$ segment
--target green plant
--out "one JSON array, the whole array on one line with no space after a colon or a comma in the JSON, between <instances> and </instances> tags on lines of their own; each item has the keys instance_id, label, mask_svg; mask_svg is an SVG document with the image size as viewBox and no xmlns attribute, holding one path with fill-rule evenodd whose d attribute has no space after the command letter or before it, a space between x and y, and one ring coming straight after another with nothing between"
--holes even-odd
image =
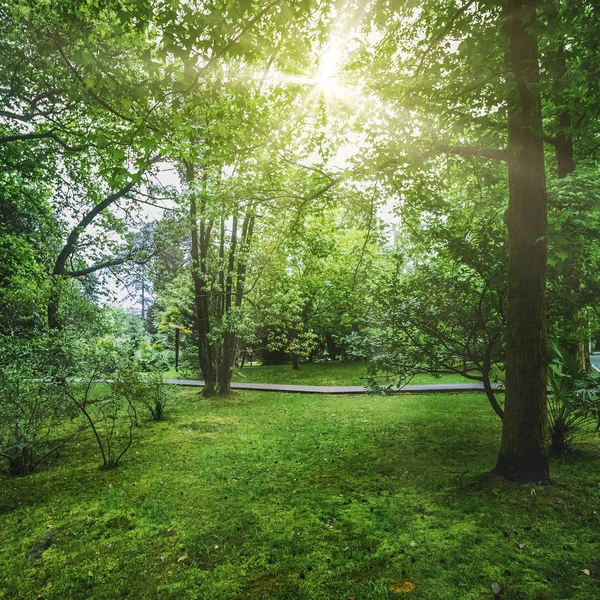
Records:
<instances>
[{"instance_id":1,"label":"green plant","mask_svg":"<svg viewBox=\"0 0 600 600\"><path fill-rule=\"evenodd\" d=\"M153 372L148 377L144 389L144 393L140 396L139 400L149 411L155 421L159 421L163 419L166 406L173 398L176 390L163 384L163 376L161 372Z\"/></svg>"},{"instance_id":2,"label":"green plant","mask_svg":"<svg viewBox=\"0 0 600 600\"><path fill-rule=\"evenodd\" d=\"M589 373L582 369L577 357L553 345L553 359L550 365L548 376L548 382L551 393L548 399L548 432L551 455L557 457L563 456L571 450L575 438L582 434L586 426L595 422L600 425L600 375L593 373Z\"/></svg>"},{"instance_id":3,"label":"green plant","mask_svg":"<svg viewBox=\"0 0 600 600\"><path fill-rule=\"evenodd\" d=\"M81 380L65 383L65 391L73 406L77 408L92 431L102 458L101 468L105 470L116 468L120 460L131 447L134 437L134 428L138 423L136 404L144 394L145 386L137 364L123 356L115 345L101 340L89 354L83 357L82 369L87 375Z\"/></svg>"},{"instance_id":4,"label":"green plant","mask_svg":"<svg viewBox=\"0 0 600 600\"><path fill-rule=\"evenodd\" d=\"M34 379L31 372L16 371L0 372L0 458L5 464L5 468L9 475L17 476L30 474L45 459L56 452L74 438L83 428L79 427L65 433L63 426L73 419L74 415L65 404L63 391L57 382L48 378Z\"/></svg>"}]
</instances>

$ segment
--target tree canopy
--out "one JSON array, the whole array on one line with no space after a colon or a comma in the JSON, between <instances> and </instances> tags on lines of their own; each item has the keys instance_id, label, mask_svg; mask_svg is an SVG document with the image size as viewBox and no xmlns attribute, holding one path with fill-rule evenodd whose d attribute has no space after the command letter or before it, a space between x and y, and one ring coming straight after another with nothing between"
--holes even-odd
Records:
<instances>
[{"instance_id":1,"label":"tree canopy","mask_svg":"<svg viewBox=\"0 0 600 600\"><path fill-rule=\"evenodd\" d=\"M204 395L229 394L233 368L244 360L290 361L296 369L303 360L361 359L405 382L413 373L457 373L482 381L493 409L504 422L497 472L516 481L548 479L547 402L548 337L574 353L585 369L591 341L597 336L598 249L598 58L596 34L600 14L595 4L527 0L397 3L384 0L243 0L203 2L82 0L70 3L6 2L1 8L0 109L0 334L8 337L51 336L57 344L62 332L92 319L111 292L140 301L148 342L161 352L172 343L169 330L185 331L186 360L204 376ZM501 403L491 384L504 381L507 395Z\"/></svg>"}]
</instances>

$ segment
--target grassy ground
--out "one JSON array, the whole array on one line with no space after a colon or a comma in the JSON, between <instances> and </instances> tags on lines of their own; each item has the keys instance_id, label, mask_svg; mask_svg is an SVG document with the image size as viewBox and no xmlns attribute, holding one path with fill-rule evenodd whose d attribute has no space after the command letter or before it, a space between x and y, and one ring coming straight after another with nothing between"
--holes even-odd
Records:
<instances>
[{"instance_id":1,"label":"grassy ground","mask_svg":"<svg viewBox=\"0 0 600 600\"><path fill-rule=\"evenodd\" d=\"M592 600L600 597L600 443L590 435L568 461L552 463L553 486L516 486L480 476L494 466L500 425L482 394L385 397L312 396L246 392L225 400L202 401L194 391L183 392L164 423L145 423L133 448L116 471L100 472L92 440L87 438L37 474L19 479L0 478L0 598L91 599L139 598L228 600L267 599L379 599L400 597L390 588L395 584L415 584L408 597L431 600L492 599L491 583L500 583L505 600ZM57 534L41 558L28 559L36 540L50 528Z\"/></svg>"},{"instance_id":2,"label":"grassy ground","mask_svg":"<svg viewBox=\"0 0 600 600\"><path fill-rule=\"evenodd\" d=\"M258 365L247 365L234 371L233 381L248 383L262 383L312 385L365 385L365 379L367 372L366 363L333 361L318 363L305 363L300 365L300 369L295 371L290 365L264 366ZM471 381L457 375L446 375L438 378L423 374L419 374L411 379L410 384L433 383L463 383ZM202 378L198 374L177 374L173 368L165 374L165 378ZM377 380L383 385L396 383L395 377L388 378L384 376Z\"/></svg>"}]
</instances>

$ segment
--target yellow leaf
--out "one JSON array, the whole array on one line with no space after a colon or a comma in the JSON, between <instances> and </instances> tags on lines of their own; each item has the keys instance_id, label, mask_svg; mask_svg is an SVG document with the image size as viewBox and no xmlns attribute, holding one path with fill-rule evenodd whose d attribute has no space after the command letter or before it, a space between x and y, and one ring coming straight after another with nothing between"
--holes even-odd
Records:
<instances>
[{"instance_id":1,"label":"yellow leaf","mask_svg":"<svg viewBox=\"0 0 600 600\"><path fill-rule=\"evenodd\" d=\"M187 559L189 557L186 555L184 555L180 557L177 560L177 562L181 562Z\"/></svg>"},{"instance_id":2,"label":"yellow leaf","mask_svg":"<svg viewBox=\"0 0 600 600\"><path fill-rule=\"evenodd\" d=\"M590 575L590 571L587 569L583 569L582 571L584 574L589 576Z\"/></svg>"},{"instance_id":3,"label":"yellow leaf","mask_svg":"<svg viewBox=\"0 0 600 600\"><path fill-rule=\"evenodd\" d=\"M403 582L395 583L390 586L390 590L396 593L411 593L414 589L414 584L408 581Z\"/></svg>"}]
</instances>

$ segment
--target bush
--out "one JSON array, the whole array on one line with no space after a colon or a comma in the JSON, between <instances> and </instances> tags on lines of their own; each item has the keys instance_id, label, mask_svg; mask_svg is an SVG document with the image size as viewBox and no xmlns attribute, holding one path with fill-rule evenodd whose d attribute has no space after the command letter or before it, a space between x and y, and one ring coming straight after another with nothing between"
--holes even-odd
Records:
<instances>
[{"instance_id":1,"label":"bush","mask_svg":"<svg viewBox=\"0 0 600 600\"><path fill-rule=\"evenodd\" d=\"M74 414L65 401L64 389L60 383L49 379L41 379L29 370L17 369L0 371L0 457L8 474L16 476L30 474L46 458L60 449L80 432L81 428L76 428L65 434L64 425L74 419Z\"/></svg>"},{"instance_id":2,"label":"bush","mask_svg":"<svg viewBox=\"0 0 600 600\"><path fill-rule=\"evenodd\" d=\"M148 409L154 420L159 421L163 419L166 406L173 398L175 394L175 390L167 386L163 382L163 377L161 372L156 372L149 375L147 379L142 393L138 400Z\"/></svg>"},{"instance_id":3,"label":"bush","mask_svg":"<svg viewBox=\"0 0 600 600\"><path fill-rule=\"evenodd\" d=\"M11 475L25 475L31 473L41 462L64 446L85 428L76 423L77 412L73 410L66 398L63 379L56 376L56 365L60 354L46 337L21 339L0 335L0 469Z\"/></svg>"},{"instance_id":4,"label":"bush","mask_svg":"<svg viewBox=\"0 0 600 600\"><path fill-rule=\"evenodd\" d=\"M582 369L576 357L554 346L553 351L554 356L549 369L548 381L551 392L548 399L548 431L551 455L555 457L562 457L571 450L574 440L583 433L587 426L595 423L600 427L600 374L594 373L589 373Z\"/></svg>"},{"instance_id":5,"label":"bush","mask_svg":"<svg viewBox=\"0 0 600 600\"><path fill-rule=\"evenodd\" d=\"M80 412L86 424L92 430L102 458L102 469L116 468L122 458L132 445L134 437L134 429L138 422L136 404L144 394L145 384L141 375L139 365L112 343L101 340L88 353L81 358L81 372L86 376L75 382L70 382L65 385L66 392L71 402Z\"/></svg>"}]
</instances>

